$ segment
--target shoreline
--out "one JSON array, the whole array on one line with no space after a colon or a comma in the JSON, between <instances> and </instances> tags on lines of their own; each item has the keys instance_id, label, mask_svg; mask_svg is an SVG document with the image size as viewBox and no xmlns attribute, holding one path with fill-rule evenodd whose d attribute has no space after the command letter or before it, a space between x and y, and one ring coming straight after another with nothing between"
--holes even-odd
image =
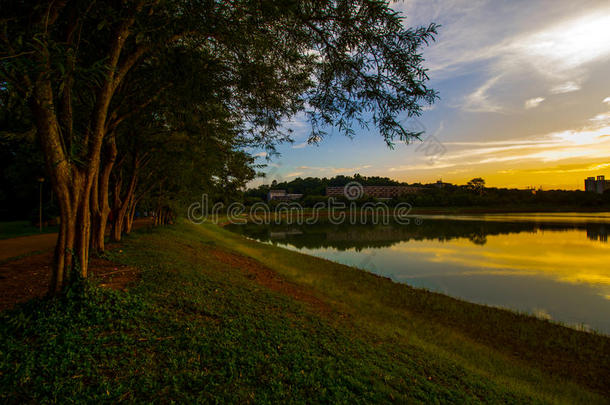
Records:
<instances>
[{"instance_id":1,"label":"shoreline","mask_svg":"<svg viewBox=\"0 0 610 405\"><path fill-rule=\"evenodd\" d=\"M223 227L232 224L246 224L250 222L262 224L269 224L281 222L288 217L292 219L287 223L306 224L308 220L315 217L315 222L320 221L325 222L329 220L329 210L326 209L314 211L309 208L305 208L301 211L289 211L283 210L275 211L271 211L263 213L257 212L255 216L245 213L235 215L230 218L224 215L219 218L214 218L210 221L205 220L198 224L213 223ZM425 208L413 209L405 215L400 216L404 218L413 218L429 216L433 218L437 216L483 215L490 214L539 214L544 215L551 214L572 214L576 215L587 214L592 214L591 219L595 219L594 214L607 214L604 216L610 216L610 209L602 209L595 211L577 211L569 209L563 210L533 210L525 209L521 210L515 209L500 209L494 210L479 208L468 208L458 207L450 209L436 208ZM384 215L388 215L391 220L396 217L390 208L385 214L380 211L365 210L366 219L370 217L381 219ZM345 214L343 219L337 222L349 221L352 219L345 216L350 212L349 208L335 211L335 214ZM356 219L363 218L361 207L356 207L355 214ZM368 224L368 219L363 222Z\"/></svg>"},{"instance_id":2,"label":"shoreline","mask_svg":"<svg viewBox=\"0 0 610 405\"><path fill-rule=\"evenodd\" d=\"M33 301L3 314L0 332L0 386L1 396L33 401L51 398L142 401L154 391L161 401L179 397L188 402L200 400L202 392L234 402L257 398L262 401L310 400L335 402L359 400L374 402L472 402L483 398L491 402L516 402L601 403L610 393L606 378L610 369L610 337L579 331L512 311L474 304L444 295L415 288L351 267L254 241L212 224L199 225L180 223L171 227L137 231L104 256L109 260L141 270L141 280L126 292L114 292L91 286L84 290L91 304L64 306L61 301ZM47 380L56 389L50 391L38 382ZM52 335L52 350L43 350ZM69 355L70 362L57 361ZM30 319L24 325L17 319Z\"/></svg>"},{"instance_id":3,"label":"shoreline","mask_svg":"<svg viewBox=\"0 0 610 405\"><path fill-rule=\"evenodd\" d=\"M504 213L529 213L533 214L538 213L610 213L610 207L589 208L569 207L528 207L504 208L499 207L495 208L483 207L455 207L451 208L435 207L425 207L419 208L415 207L412 212L414 215L443 214L473 214Z\"/></svg>"}]
</instances>

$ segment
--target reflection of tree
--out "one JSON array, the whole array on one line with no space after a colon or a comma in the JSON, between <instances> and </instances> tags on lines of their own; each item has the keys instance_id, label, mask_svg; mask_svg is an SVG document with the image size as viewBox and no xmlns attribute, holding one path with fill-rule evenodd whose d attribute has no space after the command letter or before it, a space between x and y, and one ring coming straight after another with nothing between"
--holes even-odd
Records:
<instances>
[{"instance_id":1,"label":"reflection of tree","mask_svg":"<svg viewBox=\"0 0 610 405\"><path fill-rule=\"evenodd\" d=\"M470 234L469 240L473 243L477 245L485 245L487 242L487 238L485 234L472 234L471 236Z\"/></svg>"},{"instance_id":2,"label":"reflection of tree","mask_svg":"<svg viewBox=\"0 0 610 405\"><path fill-rule=\"evenodd\" d=\"M535 232L539 230L566 231L577 229L586 229L588 237L592 239L607 240L606 226L602 224L558 224L527 222L511 222L431 220L427 219L420 225L411 224L407 225L392 224L388 225L334 225L327 223L306 226L284 225L233 225L230 229L256 239L264 241L278 240L277 236L281 236L282 243L289 243L299 248L334 248L339 250L354 249L359 250L370 248L388 247L400 242L415 240L432 240L442 242L460 238L465 238L478 245L485 245L488 235L495 235L526 232Z\"/></svg>"},{"instance_id":3,"label":"reflection of tree","mask_svg":"<svg viewBox=\"0 0 610 405\"><path fill-rule=\"evenodd\" d=\"M606 224L587 224L586 227L587 235L588 239L597 241L606 242L608 241L608 230Z\"/></svg>"}]
</instances>

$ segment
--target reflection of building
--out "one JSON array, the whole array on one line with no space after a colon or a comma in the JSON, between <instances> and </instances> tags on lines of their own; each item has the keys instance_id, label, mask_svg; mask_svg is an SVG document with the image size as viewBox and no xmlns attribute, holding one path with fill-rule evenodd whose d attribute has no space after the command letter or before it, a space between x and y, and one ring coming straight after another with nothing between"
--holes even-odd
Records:
<instances>
[{"instance_id":1,"label":"reflection of building","mask_svg":"<svg viewBox=\"0 0 610 405\"><path fill-rule=\"evenodd\" d=\"M407 186L362 186L362 195L378 198L392 198L407 194L414 194L419 192L422 188ZM326 187L326 195L336 197L344 196L345 191L343 186L339 187Z\"/></svg>"},{"instance_id":2,"label":"reflection of building","mask_svg":"<svg viewBox=\"0 0 610 405\"><path fill-rule=\"evenodd\" d=\"M608 242L608 230L605 224L587 224L586 227L587 237L588 239L597 241L598 240L602 242Z\"/></svg>"},{"instance_id":3,"label":"reflection of building","mask_svg":"<svg viewBox=\"0 0 610 405\"><path fill-rule=\"evenodd\" d=\"M280 200L285 201L296 200L300 199L303 195L304 194L290 194L288 193L284 190L271 190L268 192L267 199L268 201L275 200Z\"/></svg>"},{"instance_id":4,"label":"reflection of building","mask_svg":"<svg viewBox=\"0 0 610 405\"><path fill-rule=\"evenodd\" d=\"M286 237L290 236L294 236L301 235L304 233L297 229L293 229L293 230L278 232L274 232L270 231L268 236L272 239L286 239Z\"/></svg>"},{"instance_id":5,"label":"reflection of building","mask_svg":"<svg viewBox=\"0 0 610 405\"><path fill-rule=\"evenodd\" d=\"M595 177L588 177L585 181L585 191L594 192L601 194L606 190L610 189L610 180L605 180L605 176L597 176L597 180Z\"/></svg>"}]
</instances>

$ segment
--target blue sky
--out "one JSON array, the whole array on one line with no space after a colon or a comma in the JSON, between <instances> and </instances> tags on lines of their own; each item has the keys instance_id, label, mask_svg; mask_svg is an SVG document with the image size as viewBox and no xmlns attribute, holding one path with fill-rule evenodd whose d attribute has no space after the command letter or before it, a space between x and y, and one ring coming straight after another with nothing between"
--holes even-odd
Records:
<instances>
[{"instance_id":1,"label":"blue sky","mask_svg":"<svg viewBox=\"0 0 610 405\"><path fill-rule=\"evenodd\" d=\"M295 130L295 144L279 146L280 157L271 159L267 179L254 181L251 185L299 177L360 174L386 176L409 182L431 182L441 179L460 184L473 177L483 176L491 186L582 189L584 177L605 174L610 178L610 1L442 0L412 0L392 4L406 16L405 25L412 26L435 22L442 25L437 41L423 51L432 85L442 97L432 108L426 110L418 122L409 124L425 127L425 143L440 143L442 152L433 156L417 141L410 145L399 145L391 151L372 127L370 131L359 130L353 141L334 133L316 146L305 144L309 131L307 123L297 119L287 124Z\"/></svg>"}]
</instances>

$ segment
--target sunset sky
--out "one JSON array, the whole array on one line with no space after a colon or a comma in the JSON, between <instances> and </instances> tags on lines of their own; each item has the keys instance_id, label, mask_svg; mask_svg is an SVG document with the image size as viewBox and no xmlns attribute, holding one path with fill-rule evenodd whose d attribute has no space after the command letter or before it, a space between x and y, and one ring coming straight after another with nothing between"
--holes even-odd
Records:
<instances>
[{"instance_id":1,"label":"sunset sky","mask_svg":"<svg viewBox=\"0 0 610 405\"><path fill-rule=\"evenodd\" d=\"M424 139L439 141L444 154L435 156L418 141L389 150L377 132L360 130L353 141L335 133L316 146L307 144L308 125L298 119L289 124L295 131L295 144L280 146L281 156L271 159L267 180L257 180L252 185L309 176L329 177L339 174L354 174L386 176L408 182L432 182L438 180L461 184L474 177L484 177L490 186L583 189L585 176L610 175L610 1L444 0L409 0L393 4L406 16L405 24L411 26L435 22L442 25L436 42L424 50L431 86L439 92L440 100L416 121L408 121L407 126L425 129Z\"/></svg>"}]
</instances>

